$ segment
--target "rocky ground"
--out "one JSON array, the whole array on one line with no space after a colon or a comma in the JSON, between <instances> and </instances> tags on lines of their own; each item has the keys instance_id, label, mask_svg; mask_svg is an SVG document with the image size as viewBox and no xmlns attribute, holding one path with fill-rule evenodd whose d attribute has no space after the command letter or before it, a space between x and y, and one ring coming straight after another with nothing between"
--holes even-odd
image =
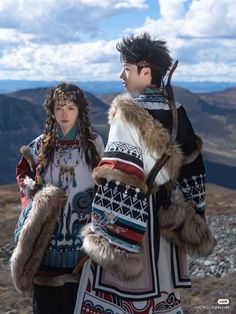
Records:
<instances>
[{"instance_id":1,"label":"rocky ground","mask_svg":"<svg viewBox=\"0 0 236 314\"><path fill-rule=\"evenodd\" d=\"M236 277L236 266L235 262L236 248L236 191L235 191L212 185L207 185L207 192L208 216L208 222L217 240L217 245L212 255L204 259L189 259L192 282L192 289L182 289L182 301L185 314L190 314L199 313L204 314L213 313L217 314L219 313L236 314L236 291L235 287ZM13 247L13 233L19 212L20 207L17 186L0 186L0 314L27 314L32 313L31 308L31 299L20 296L15 291L10 277L9 260ZM228 299L230 304L218 304L218 299Z\"/></svg>"}]
</instances>

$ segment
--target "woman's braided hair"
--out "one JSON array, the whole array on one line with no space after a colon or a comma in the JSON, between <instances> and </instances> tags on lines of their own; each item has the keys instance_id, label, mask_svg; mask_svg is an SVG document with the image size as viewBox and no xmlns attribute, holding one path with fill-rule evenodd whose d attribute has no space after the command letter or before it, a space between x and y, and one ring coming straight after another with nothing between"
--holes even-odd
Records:
<instances>
[{"instance_id":1,"label":"woman's braided hair","mask_svg":"<svg viewBox=\"0 0 236 314\"><path fill-rule=\"evenodd\" d=\"M43 176L49 164L51 156L56 144L56 140L57 124L54 115L54 107L55 103L63 98L63 99L74 102L78 106L79 110L78 117L78 126L77 130L80 143L82 151L85 155L86 162L92 169L97 166L98 162L100 161L100 157L96 149L94 142L94 136L90 128L91 125L89 119L88 115L89 109L89 105L88 101L83 92L79 87L73 84L61 83L57 87L49 89L44 105L47 115L47 119L45 124L43 136L42 141L41 151L39 155L39 160L38 165L36 169L36 173L35 180L37 184L42 185L43 183Z\"/></svg>"}]
</instances>

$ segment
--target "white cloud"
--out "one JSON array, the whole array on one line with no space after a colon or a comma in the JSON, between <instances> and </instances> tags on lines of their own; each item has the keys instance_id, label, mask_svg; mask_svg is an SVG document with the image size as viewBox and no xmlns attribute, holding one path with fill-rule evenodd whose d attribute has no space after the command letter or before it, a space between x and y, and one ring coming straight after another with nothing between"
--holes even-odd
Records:
<instances>
[{"instance_id":1,"label":"white cloud","mask_svg":"<svg viewBox=\"0 0 236 314\"><path fill-rule=\"evenodd\" d=\"M114 7L117 9L127 9L134 8L145 9L149 6L145 3L145 0L131 0L127 1L127 0L125 1L117 1L117 2Z\"/></svg>"},{"instance_id":2,"label":"white cloud","mask_svg":"<svg viewBox=\"0 0 236 314\"><path fill-rule=\"evenodd\" d=\"M71 79L81 80L96 79L101 80L113 78L117 79L119 70L119 59L116 53L115 45L116 41L110 41L94 40L95 36L101 32L99 28L99 22L113 17L129 10L138 10L146 8L145 0L128 0L124 1L120 0L43 0L0 0L0 64L1 70L0 74L1 78L16 78L21 79L27 77L28 79L63 80ZM83 43L83 39L84 33L89 39L89 34L92 38L92 42Z\"/></svg>"},{"instance_id":3,"label":"white cloud","mask_svg":"<svg viewBox=\"0 0 236 314\"><path fill-rule=\"evenodd\" d=\"M115 46L119 38L110 41L102 40L96 40L96 35L103 31L100 27L100 22L130 10L141 9L145 12L148 1L142 0L42 0L0 0L0 78L36 79L55 80L103 80L118 79L118 74L120 70L119 57L116 51ZM144 24L140 28L123 30L125 35L129 32L139 33L147 31L157 38L166 40L172 56L179 60L178 70L175 72L174 79L181 80L213 80L236 81L235 41L236 37L236 0L159 0L160 16L157 20L147 16ZM84 34L89 38L84 38Z\"/></svg>"},{"instance_id":4,"label":"white cloud","mask_svg":"<svg viewBox=\"0 0 236 314\"><path fill-rule=\"evenodd\" d=\"M178 81L212 81L223 82L221 81L228 82L236 82L236 63L230 65L223 62L218 63L217 65L213 62L200 62L190 66L185 64L180 64L174 75L174 79Z\"/></svg>"},{"instance_id":5,"label":"white cloud","mask_svg":"<svg viewBox=\"0 0 236 314\"><path fill-rule=\"evenodd\" d=\"M94 7L92 6L98 7L102 7L104 8L108 6L110 2L109 0L103 0L99 1L93 0L81 0L76 2L80 3L84 5Z\"/></svg>"},{"instance_id":6,"label":"white cloud","mask_svg":"<svg viewBox=\"0 0 236 314\"><path fill-rule=\"evenodd\" d=\"M184 13L184 9L183 7L184 3L188 0L177 0L179 1L173 0L167 0L169 1L164 0L160 0L159 2L160 8L160 14L162 18L167 19L172 19L180 18Z\"/></svg>"},{"instance_id":7,"label":"white cloud","mask_svg":"<svg viewBox=\"0 0 236 314\"><path fill-rule=\"evenodd\" d=\"M197 36L202 37L235 37L236 17L236 2L233 0L220 0L216 1L212 0L194 0L191 5L187 13L183 22L183 34L195 37Z\"/></svg>"},{"instance_id":8,"label":"white cloud","mask_svg":"<svg viewBox=\"0 0 236 314\"><path fill-rule=\"evenodd\" d=\"M1 29L0 32L0 45L8 45L15 44L13 45L19 44L24 45L22 44L29 42L31 39L32 41L33 36L29 34L25 34L19 33L16 31L12 29Z\"/></svg>"},{"instance_id":9,"label":"white cloud","mask_svg":"<svg viewBox=\"0 0 236 314\"><path fill-rule=\"evenodd\" d=\"M127 10L142 9L146 8L145 0L128 0L124 1L120 0L115 0L111 1L107 0L26 0L20 0L1 0L0 9L0 28L5 28L16 29L22 33L35 34L35 42L56 43L75 41L84 36L84 34L94 36L100 33L99 22L117 15Z\"/></svg>"},{"instance_id":10,"label":"white cloud","mask_svg":"<svg viewBox=\"0 0 236 314\"><path fill-rule=\"evenodd\" d=\"M115 49L116 40L108 42L99 40L92 43L60 45L45 45L31 44L23 47L13 48L2 56L0 60L0 79L21 79L26 78L30 80L56 80L61 81L65 80L72 81L103 80L117 80L120 69L119 57ZM196 54L205 54L201 49L198 53L195 45L186 49L185 53L189 55L190 61L180 60L178 68L173 77L175 81L183 80L196 81L236 81L236 63L225 53L228 63L218 60L216 63L207 59L207 48L205 52L206 55L196 56L194 64L191 59L191 55L196 49ZM234 50L232 43L228 41L227 46L228 50ZM220 54L220 50L215 50L215 54ZM202 61L197 61L199 57Z\"/></svg>"},{"instance_id":11,"label":"white cloud","mask_svg":"<svg viewBox=\"0 0 236 314\"><path fill-rule=\"evenodd\" d=\"M147 17L143 26L132 30L137 34L147 31L153 36L166 40L169 48L173 57L180 60L180 64L178 70L178 78L183 78L186 74L186 78L202 80L220 80L235 81L236 77L235 70L235 47L236 35L235 31L236 27L236 4L235 0L196 0L188 1L182 0L178 1L172 0L168 1L160 0L160 18L156 20ZM131 32L129 28L126 32Z\"/></svg>"},{"instance_id":12,"label":"white cloud","mask_svg":"<svg viewBox=\"0 0 236 314\"><path fill-rule=\"evenodd\" d=\"M14 48L4 54L0 60L0 65L1 69L0 76L1 79L11 78L20 79L27 77L27 79L36 80L78 80L82 81L89 80L108 80L112 77L118 80L119 64L119 59L115 49L115 45L116 41L107 42L102 40L91 43L60 45L46 45L30 44L24 47ZM10 77L12 72L13 77Z\"/></svg>"},{"instance_id":13,"label":"white cloud","mask_svg":"<svg viewBox=\"0 0 236 314\"><path fill-rule=\"evenodd\" d=\"M235 29L236 25L236 4L235 0L193 0L187 10L184 9L184 4L187 0L167 0L169 1L161 0L159 1L160 7L160 13L161 17L157 20L147 18L145 24L141 27L134 30L136 32L147 31L157 35L178 36L187 36L195 38L198 37L204 38L215 37L236 37Z\"/></svg>"},{"instance_id":14,"label":"white cloud","mask_svg":"<svg viewBox=\"0 0 236 314\"><path fill-rule=\"evenodd\" d=\"M104 8L111 7L116 8L114 9L129 8L138 8L140 9L147 8L147 3L146 5L145 0L128 0L124 1L120 0L104 0L100 1L94 0L81 0L78 2L80 2L88 6L100 7L98 6L100 6Z\"/></svg>"}]
</instances>

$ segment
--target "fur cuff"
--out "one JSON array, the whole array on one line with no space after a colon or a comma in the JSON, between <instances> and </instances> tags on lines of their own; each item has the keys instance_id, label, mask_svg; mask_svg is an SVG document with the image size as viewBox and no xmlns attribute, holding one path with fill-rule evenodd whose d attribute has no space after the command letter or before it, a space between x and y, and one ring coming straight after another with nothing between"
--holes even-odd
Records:
<instances>
[{"instance_id":1,"label":"fur cuff","mask_svg":"<svg viewBox=\"0 0 236 314\"><path fill-rule=\"evenodd\" d=\"M102 184L103 179L110 180L117 180L125 184L137 187L140 188L145 194L147 191L147 187L146 183L134 175L127 174L124 172L120 170L107 168L106 166L95 167L92 174L93 178L98 185Z\"/></svg>"},{"instance_id":2,"label":"fur cuff","mask_svg":"<svg viewBox=\"0 0 236 314\"><path fill-rule=\"evenodd\" d=\"M189 202L176 202L167 209L161 208L159 212L159 220L161 235L167 240L174 243L189 254L195 256L201 257L210 255L212 252L216 243L216 241L211 232L208 226L199 215L195 211L192 206Z\"/></svg>"},{"instance_id":3,"label":"fur cuff","mask_svg":"<svg viewBox=\"0 0 236 314\"><path fill-rule=\"evenodd\" d=\"M82 233L83 239L83 248L86 254L90 255L90 258L98 264L105 270L111 273L115 277L121 281L130 282L136 279L141 275L143 267L144 261L144 257L141 249L141 253L131 253L113 246L102 236L91 231L89 224L83 228Z\"/></svg>"},{"instance_id":4,"label":"fur cuff","mask_svg":"<svg viewBox=\"0 0 236 314\"><path fill-rule=\"evenodd\" d=\"M65 193L62 189L52 186L46 186L34 196L31 208L23 226L15 249L14 250L11 259L11 274L16 290L20 293L26 294L31 294L33 279L39 267L49 241L53 232L56 223L60 216L62 206L66 198Z\"/></svg>"}]
</instances>

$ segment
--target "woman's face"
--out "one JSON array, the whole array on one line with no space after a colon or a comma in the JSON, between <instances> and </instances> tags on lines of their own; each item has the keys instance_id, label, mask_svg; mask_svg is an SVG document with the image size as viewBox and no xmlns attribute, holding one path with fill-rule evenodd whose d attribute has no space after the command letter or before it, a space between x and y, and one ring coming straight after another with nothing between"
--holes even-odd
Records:
<instances>
[{"instance_id":1,"label":"woman's face","mask_svg":"<svg viewBox=\"0 0 236 314\"><path fill-rule=\"evenodd\" d=\"M65 103L61 102L56 102L54 106L54 115L56 120L59 125L64 136L69 132L74 125L78 117L79 110L75 103L73 102L66 101Z\"/></svg>"}]
</instances>

